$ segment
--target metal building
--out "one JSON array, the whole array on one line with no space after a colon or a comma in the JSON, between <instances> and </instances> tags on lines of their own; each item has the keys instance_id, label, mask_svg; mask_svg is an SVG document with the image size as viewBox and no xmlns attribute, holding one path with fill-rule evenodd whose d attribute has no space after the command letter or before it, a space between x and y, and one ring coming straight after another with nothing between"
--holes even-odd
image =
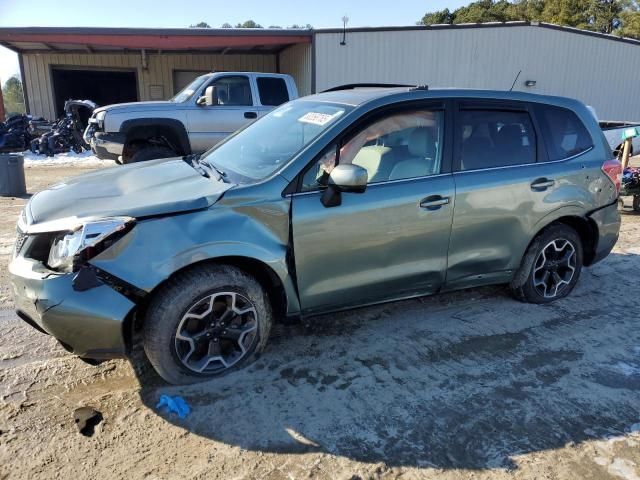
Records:
<instances>
[{"instance_id":1,"label":"metal building","mask_svg":"<svg viewBox=\"0 0 640 480\"><path fill-rule=\"evenodd\" d=\"M594 107L603 120L640 120L640 84L635 77L640 58L640 41L541 23L511 22L505 23L368 28L304 30L256 29L131 29L97 28L0 28L0 44L18 52L29 112L52 119L60 114L64 100L71 97L90 98L100 104L124 101L167 99L200 72L216 70L241 70L289 73L293 76L302 95L347 83L380 83L427 84L431 87L454 87L519 90L577 98Z\"/></svg>"}]
</instances>

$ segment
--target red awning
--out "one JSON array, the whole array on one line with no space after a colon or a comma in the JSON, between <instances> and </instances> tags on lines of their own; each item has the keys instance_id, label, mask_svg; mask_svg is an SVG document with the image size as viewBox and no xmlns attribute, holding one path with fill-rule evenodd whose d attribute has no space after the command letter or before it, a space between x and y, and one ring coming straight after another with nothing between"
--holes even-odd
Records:
<instances>
[{"instance_id":1,"label":"red awning","mask_svg":"<svg viewBox=\"0 0 640 480\"><path fill-rule=\"evenodd\" d=\"M144 49L170 51L209 50L270 50L282 48L290 45L311 42L312 34L307 30L251 29L157 29L45 28L0 28L0 44L14 50L24 52L39 50L64 51L83 50L113 50Z\"/></svg>"}]
</instances>

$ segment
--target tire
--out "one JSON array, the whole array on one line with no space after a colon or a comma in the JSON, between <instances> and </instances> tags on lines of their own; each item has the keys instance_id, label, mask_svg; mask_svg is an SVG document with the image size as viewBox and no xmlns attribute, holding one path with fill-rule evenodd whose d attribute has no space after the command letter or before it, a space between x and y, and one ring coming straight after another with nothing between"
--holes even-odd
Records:
<instances>
[{"instance_id":1,"label":"tire","mask_svg":"<svg viewBox=\"0 0 640 480\"><path fill-rule=\"evenodd\" d=\"M633 198L633 208L634 212L639 213L640 213L640 195L634 195Z\"/></svg>"},{"instance_id":2,"label":"tire","mask_svg":"<svg viewBox=\"0 0 640 480\"><path fill-rule=\"evenodd\" d=\"M151 160L165 158L175 157L177 154L172 150L166 147L154 146L147 146L139 149L126 161L123 163L136 163Z\"/></svg>"},{"instance_id":3,"label":"tire","mask_svg":"<svg viewBox=\"0 0 640 480\"><path fill-rule=\"evenodd\" d=\"M157 291L148 308L143 327L143 348L150 362L161 377L171 384L188 384L203 381L238 369L253 362L265 347L273 321L272 307L261 285L252 277L235 267L222 265L195 266L173 277ZM239 342L234 343L223 335L223 328L236 332L243 331ZM238 315L223 308L231 302L237 311L252 309L249 313ZM231 320L225 320L226 313L231 316ZM203 364L204 370L196 371ZM214 348L218 349L215 353L211 353ZM239 326L243 321L247 324ZM192 342L186 340L187 335Z\"/></svg>"},{"instance_id":4,"label":"tire","mask_svg":"<svg viewBox=\"0 0 640 480\"><path fill-rule=\"evenodd\" d=\"M574 229L566 225L556 224L545 229L533 240L526 252L519 268L510 284L511 291L515 298L524 302L540 304L548 303L567 296L574 288L579 278L583 264L583 247L581 239ZM573 256L568 261L563 260L570 254L573 249ZM544 249L546 256L541 256ZM555 259L555 254L562 258ZM548 271L550 277L545 276ZM562 281L555 281L558 277ZM557 284L555 290L553 284ZM547 254L549 258L545 261ZM558 247L561 251L557 252ZM549 285L544 286L545 282Z\"/></svg>"}]
</instances>

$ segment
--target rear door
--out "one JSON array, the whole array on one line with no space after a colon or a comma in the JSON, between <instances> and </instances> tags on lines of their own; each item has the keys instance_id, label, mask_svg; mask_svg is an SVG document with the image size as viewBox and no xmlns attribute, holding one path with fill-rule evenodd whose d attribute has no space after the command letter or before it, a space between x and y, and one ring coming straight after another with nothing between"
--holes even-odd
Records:
<instances>
[{"instance_id":1,"label":"rear door","mask_svg":"<svg viewBox=\"0 0 640 480\"><path fill-rule=\"evenodd\" d=\"M444 124L451 121L445 103L423 106L416 110L385 114L332 145L309 166L300 183L299 191L292 199L292 225L297 280L302 307L305 312L316 312L435 292L443 285L454 202L454 186L450 168L450 130ZM341 205L326 209L320 201L328 173L336 163L356 163L368 171L369 182L365 193L343 193Z\"/></svg>"},{"instance_id":2,"label":"rear door","mask_svg":"<svg viewBox=\"0 0 640 480\"><path fill-rule=\"evenodd\" d=\"M257 117L257 110L252 92L251 83L249 75L219 75L203 87L202 92L209 86L215 86L218 97L219 104L211 106L195 105L196 95L193 100L194 104L188 112L189 134L192 150L196 152L201 152L206 150Z\"/></svg>"},{"instance_id":3,"label":"rear door","mask_svg":"<svg viewBox=\"0 0 640 480\"><path fill-rule=\"evenodd\" d=\"M552 196L557 184L552 170L547 162L548 158L531 105L526 103L501 101L473 101L461 100L455 103L456 122L454 136L454 175L456 197L446 279L446 290L508 281L517 267L539 221L559 206Z\"/></svg>"}]
</instances>

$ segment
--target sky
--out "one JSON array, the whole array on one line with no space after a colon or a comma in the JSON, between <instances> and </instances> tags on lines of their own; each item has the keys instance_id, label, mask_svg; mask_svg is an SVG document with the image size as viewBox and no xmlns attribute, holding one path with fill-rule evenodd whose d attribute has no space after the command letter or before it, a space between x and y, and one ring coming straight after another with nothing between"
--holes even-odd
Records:
<instances>
[{"instance_id":1,"label":"sky","mask_svg":"<svg viewBox=\"0 0 640 480\"><path fill-rule=\"evenodd\" d=\"M310 24L315 28L342 27L342 16L349 16L349 27L405 25L414 25L427 12L445 8L454 9L470 2L458 0L297 0L238 0L234 2L214 0L110 0L106 1L70 0L0 0L0 26L42 26L73 27L85 26L106 27L185 27L203 21L216 28L227 22L233 25L251 19L264 26L277 25ZM17 55L0 46L0 83L19 71Z\"/></svg>"}]
</instances>

